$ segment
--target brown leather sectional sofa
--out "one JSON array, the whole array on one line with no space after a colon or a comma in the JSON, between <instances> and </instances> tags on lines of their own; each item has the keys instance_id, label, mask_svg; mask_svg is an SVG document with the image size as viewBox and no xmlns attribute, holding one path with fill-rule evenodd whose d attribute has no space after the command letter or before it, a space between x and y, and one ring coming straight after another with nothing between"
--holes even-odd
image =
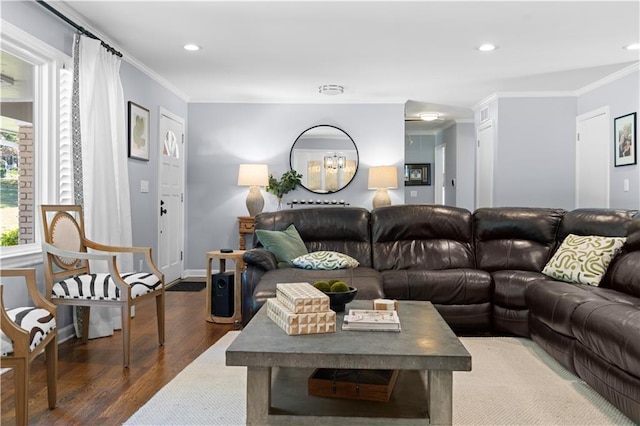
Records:
<instances>
[{"instance_id":1,"label":"brown leather sectional sofa","mask_svg":"<svg viewBox=\"0 0 640 426\"><path fill-rule=\"evenodd\" d=\"M483 208L472 212L460 208L432 205L398 205L379 208L370 212L365 209L345 207L323 207L264 213L256 216L256 229L283 230L293 223L309 251L330 250L347 254L361 262L357 268L331 271L314 271L295 268L278 268L274 255L257 245L243 256L247 267L243 280L243 318L246 323L267 299L275 296L275 285L280 282L315 281L334 277L343 279L358 289L358 299L387 298L431 301L456 333L507 334L530 337L565 367L581 378L633 420L640 423L640 214L633 210L585 209L570 211L542 208ZM599 287L555 281L540 272L568 234L628 237L623 250L613 259Z\"/></svg>"}]
</instances>

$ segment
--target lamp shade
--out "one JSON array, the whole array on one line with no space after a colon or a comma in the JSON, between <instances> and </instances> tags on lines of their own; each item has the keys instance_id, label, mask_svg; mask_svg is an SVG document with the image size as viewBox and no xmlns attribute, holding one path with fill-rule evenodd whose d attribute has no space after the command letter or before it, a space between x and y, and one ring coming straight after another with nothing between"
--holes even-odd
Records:
<instances>
[{"instance_id":1,"label":"lamp shade","mask_svg":"<svg viewBox=\"0 0 640 426\"><path fill-rule=\"evenodd\" d=\"M266 164L240 164L239 168L238 179L238 186L268 186L268 168Z\"/></svg>"},{"instance_id":2,"label":"lamp shade","mask_svg":"<svg viewBox=\"0 0 640 426\"><path fill-rule=\"evenodd\" d=\"M377 166L369 168L368 183L368 189L389 188L398 188L397 172L397 168L394 166Z\"/></svg>"}]
</instances>

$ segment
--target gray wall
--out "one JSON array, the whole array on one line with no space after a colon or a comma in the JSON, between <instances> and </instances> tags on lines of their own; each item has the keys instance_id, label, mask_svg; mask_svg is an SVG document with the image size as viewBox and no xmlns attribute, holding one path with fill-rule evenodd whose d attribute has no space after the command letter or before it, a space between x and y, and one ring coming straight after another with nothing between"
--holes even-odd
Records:
<instances>
[{"instance_id":1,"label":"gray wall","mask_svg":"<svg viewBox=\"0 0 640 426\"><path fill-rule=\"evenodd\" d=\"M431 185L425 186L406 186L404 190L405 203L409 204L434 203L435 197L434 187L435 159L435 144L436 136L432 134L413 134L405 136L404 155L405 163L431 163ZM411 197L411 191L415 191L416 197ZM402 186L402 179L398 184Z\"/></svg>"},{"instance_id":2,"label":"gray wall","mask_svg":"<svg viewBox=\"0 0 640 426\"><path fill-rule=\"evenodd\" d=\"M612 150L614 146L613 131L614 133L613 121L617 117L634 112L640 113L640 71L636 71L624 77L620 78L577 97L577 115L581 115L605 106L609 107L611 123L610 130L611 138L609 142ZM612 154L611 160L610 189L610 208L640 209L640 166L636 165L618 167L614 167L614 159ZM629 192L623 192L623 179L629 179ZM636 127L636 148L637 160L640 161L640 157L637 153L638 145L637 138L640 134ZM636 126L640 124L640 117L636 116Z\"/></svg>"},{"instance_id":3,"label":"gray wall","mask_svg":"<svg viewBox=\"0 0 640 426\"><path fill-rule=\"evenodd\" d=\"M132 217L133 245L152 247L157 260L158 222L159 197L158 178L159 146L160 142L159 133L160 111L161 107L184 119L186 131L188 110L186 102L157 82L127 62L123 62L120 70L125 102L131 101L149 110L150 114L150 161L145 161L129 158L128 163ZM145 180L149 182L149 193L140 193L140 180Z\"/></svg>"},{"instance_id":4,"label":"gray wall","mask_svg":"<svg viewBox=\"0 0 640 426\"><path fill-rule=\"evenodd\" d=\"M152 144L149 162L129 159L128 163L129 169L133 233L133 244L137 246L151 246L157 254L157 175L158 148ZM27 2L2 2L2 18L26 32L42 40L57 49L71 56L72 52L74 29L33 1ZM120 69L125 101L132 101L150 110L150 132L151 140L157 140L160 106L187 119L187 103L127 62L125 56ZM4 296L8 307L24 303L28 300L26 292L7 291ZM70 307L60 307L59 312L59 327L62 328L72 323ZM40 285L44 293L44 281L43 264L22 265L36 268ZM151 183L149 193L140 193L140 180L147 180Z\"/></svg>"},{"instance_id":5,"label":"gray wall","mask_svg":"<svg viewBox=\"0 0 640 426\"><path fill-rule=\"evenodd\" d=\"M341 128L352 137L359 151L359 166L356 175L350 184L340 192L325 195L315 194L300 188L286 195L285 202L295 199L343 200L351 205L370 209L375 192L367 190L368 170L370 166L393 165L398 166L398 178L401 183L401 167L404 162L404 104L222 104L197 103L189 105L188 146L186 188L186 245L185 270L204 271L206 251L223 247L238 248L238 216L248 215L245 204L248 188L237 186L238 166L242 163L267 163L270 173L279 178L289 167L289 153L294 142L301 132L314 125L327 124ZM277 206L275 195L262 191L265 202L264 211L275 211ZM404 191L400 189L388 190L393 204L404 204Z\"/></svg>"},{"instance_id":6,"label":"gray wall","mask_svg":"<svg viewBox=\"0 0 640 426\"><path fill-rule=\"evenodd\" d=\"M503 98L498 100L498 117L496 121L499 135L495 141L494 206L548 207L556 207L571 209L575 207L575 155L576 101L575 97L525 97L521 98Z\"/></svg>"},{"instance_id":7,"label":"gray wall","mask_svg":"<svg viewBox=\"0 0 640 426\"><path fill-rule=\"evenodd\" d=\"M475 127L474 123L459 123L455 125L457 150L456 148L456 166L455 187L456 201L455 206L464 208L471 211L475 209L475 142L476 138ZM447 155L447 150L444 154Z\"/></svg>"}]
</instances>

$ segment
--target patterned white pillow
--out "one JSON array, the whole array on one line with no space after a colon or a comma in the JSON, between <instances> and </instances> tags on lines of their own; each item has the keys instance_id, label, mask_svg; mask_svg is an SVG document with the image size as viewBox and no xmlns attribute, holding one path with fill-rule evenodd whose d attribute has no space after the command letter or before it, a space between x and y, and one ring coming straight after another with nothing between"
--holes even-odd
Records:
<instances>
[{"instance_id":1,"label":"patterned white pillow","mask_svg":"<svg viewBox=\"0 0 640 426\"><path fill-rule=\"evenodd\" d=\"M299 268L317 270L330 270L350 268L356 268L360 263L355 259L345 254L332 251L316 251L295 258L291 261L293 265Z\"/></svg>"},{"instance_id":2,"label":"patterned white pillow","mask_svg":"<svg viewBox=\"0 0 640 426\"><path fill-rule=\"evenodd\" d=\"M557 251L543 269L542 273L555 279L567 282L593 285L598 286L612 259L620 250L626 241L625 237L580 236L569 233Z\"/></svg>"}]
</instances>

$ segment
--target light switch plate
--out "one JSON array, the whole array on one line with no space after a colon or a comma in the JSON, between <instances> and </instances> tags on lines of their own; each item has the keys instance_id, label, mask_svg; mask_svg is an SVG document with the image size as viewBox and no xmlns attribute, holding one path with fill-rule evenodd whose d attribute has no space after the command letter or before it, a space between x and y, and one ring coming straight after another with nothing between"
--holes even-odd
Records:
<instances>
[{"instance_id":1,"label":"light switch plate","mask_svg":"<svg viewBox=\"0 0 640 426\"><path fill-rule=\"evenodd\" d=\"M141 180L140 183L140 192L143 193L148 193L149 191L149 181L143 180Z\"/></svg>"},{"instance_id":2,"label":"light switch plate","mask_svg":"<svg viewBox=\"0 0 640 426\"><path fill-rule=\"evenodd\" d=\"M623 182L623 191L625 192L629 192L629 179L624 179Z\"/></svg>"},{"instance_id":3,"label":"light switch plate","mask_svg":"<svg viewBox=\"0 0 640 426\"><path fill-rule=\"evenodd\" d=\"M411 190L410 193L410 197L415 198L417 197L417 190Z\"/></svg>"}]
</instances>

